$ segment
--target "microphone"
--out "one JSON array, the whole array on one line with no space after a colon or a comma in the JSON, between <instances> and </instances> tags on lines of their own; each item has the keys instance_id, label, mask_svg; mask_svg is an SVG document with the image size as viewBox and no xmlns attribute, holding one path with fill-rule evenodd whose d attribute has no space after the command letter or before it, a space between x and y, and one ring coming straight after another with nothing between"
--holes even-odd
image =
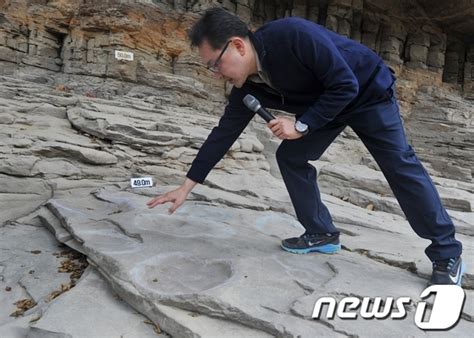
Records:
<instances>
[{"instance_id":1,"label":"microphone","mask_svg":"<svg viewBox=\"0 0 474 338\"><path fill-rule=\"evenodd\" d=\"M260 115L267 123L276 118L269 112L264 108L263 108L258 100L253 96L249 94L248 94L243 98L243 102L247 108L248 108L252 111Z\"/></svg>"}]
</instances>

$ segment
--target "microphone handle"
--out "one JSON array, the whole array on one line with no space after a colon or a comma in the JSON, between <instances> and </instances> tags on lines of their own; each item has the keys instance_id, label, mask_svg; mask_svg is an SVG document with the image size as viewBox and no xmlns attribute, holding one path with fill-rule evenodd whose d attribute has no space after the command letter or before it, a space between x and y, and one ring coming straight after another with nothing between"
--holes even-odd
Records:
<instances>
[{"instance_id":1,"label":"microphone handle","mask_svg":"<svg viewBox=\"0 0 474 338\"><path fill-rule=\"evenodd\" d=\"M257 110L257 114L259 114L267 123L276 118L269 112L262 107L263 108L261 108Z\"/></svg>"}]
</instances>

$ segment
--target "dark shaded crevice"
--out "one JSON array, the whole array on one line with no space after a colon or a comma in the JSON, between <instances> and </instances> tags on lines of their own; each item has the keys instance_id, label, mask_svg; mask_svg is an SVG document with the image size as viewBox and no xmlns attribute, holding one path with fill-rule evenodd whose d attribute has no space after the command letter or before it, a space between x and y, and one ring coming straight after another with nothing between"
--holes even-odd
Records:
<instances>
[{"instance_id":1,"label":"dark shaded crevice","mask_svg":"<svg viewBox=\"0 0 474 338\"><path fill-rule=\"evenodd\" d=\"M465 71L466 69L466 63L468 63L469 46L466 43L464 46L464 52L462 64L462 70L460 70L460 76L461 74L460 82L462 85L464 91L464 85L466 81L465 75L470 76L471 76L471 79L474 79L474 71L471 71L471 74L468 75L467 71ZM474 48L474 46L470 47L473 48Z\"/></svg>"},{"instance_id":2,"label":"dark shaded crevice","mask_svg":"<svg viewBox=\"0 0 474 338\"><path fill-rule=\"evenodd\" d=\"M27 55L30 54L30 40L31 30L28 28L26 28L26 35L25 35L27 40L26 41L26 49L27 47L26 53Z\"/></svg>"},{"instance_id":3,"label":"dark shaded crevice","mask_svg":"<svg viewBox=\"0 0 474 338\"><path fill-rule=\"evenodd\" d=\"M413 262L402 262L385 258L372 253L368 250L362 249L354 249L353 251L365 256L371 259L394 267L401 268L415 274L417 274L418 270L415 263Z\"/></svg>"},{"instance_id":4,"label":"dark shaded crevice","mask_svg":"<svg viewBox=\"0 0 474 338\"><path fill-rule=\"evenodd\" d=\"M37 306L37 301L38 300L34 299L33 295L29 292L27 288L21 281L20 279L18 282L18 284L24 291L29 299L33 300L35 302L35 306Z\"/></svg>"},{"instance_id":5,"label":"dark shaded crevice","mask_svg":"<svg viewBox=\"0 0 474 338\"><path fill-rule=\"evenodd\" d=\"M10 22L6 19L4 14L2 13L0 13L0 24L2 25L6 23L8 23Z\"/></svg>"},{"instance_id":6,"label":"dark shaded crevice","mask_svg":"<svg viewBox=\"0 0 474 338\"><path fill-rule=\"evenodd\" d=\"M262 205L263 206L254 206L249 204L247 205L241 204L237 202L235 203L231 201L224 198L219 198L211 199L205 195L193 191L192 193L193 201L197 201L208 202L210 205L214 205L218 204L238 209L245 209L259 211L264 211L268 210L268 208ZM252 202L250 199L248 203Z\"/></svg>"},{"instance_id":7,"label":"dark shaded crevice","mask_svg":"<svg viewBox=\"0 0 474 338\"><path fill-rule=\"evenodd\" d=\"M327 261L326 264L331 270L334 274L335 275L339 274L339 271L331 262Z\"/></svg>"},{"instance_id":8,"label":"dark shaded crevice","mask_svg":"<svg viewBox=\"0 0 474 338\"><path fill-rule=\"evenodd\" d=\"M278 314L282 314L283 313L279 311L268 306L262 305L260 305L260 307L267 310Z\"/></svg>"},{"instance_id":9,"label":"dark shaded crevice","mask_svg":"<svg viewBox=\"0 0 474 338\"><path fill-rule=\"evenodd\" d=\"M192 295L192 297L197 297L192 303L188 296L183 299L178 297L174 298L164 298L160 300L162 304L176 307L183 310L188 310L206 315L210 317L227 320L243 326L265 332L276 337L285 336L292 336L281 325L276 326L275 323L254 317L241 310L226 303L218 301L204 295ZM281 314L278 310L270 309L267 310ZM284 332L280 332L283 328Z\"/></svg>"},{"instance_id":10,"label":"dark shaded crevice","mask_svg":"<svg viewBox=\"0 0 474 338\"><path fill-rule=\"evenodd\" d=\"M247 197L251 196L257 198L261 198L257 194L251 191L247 190L240 190L236 191L228 189L225 188L212 183L213 182L207 182L207 186L214 189L220 190L240 196L248 198Z\"/></svg>"},{"instance_id":11,"label":"dark shaded crevice","mask_svg":"<svg viewBox=\"0 0 474 338\"><path fill-rule=\"evenodd\" d=\"M143 239L141 235L138 233L131 233L126 229L118 222L109 218L101 220L110 223L122 234L130 238L135 241L138 241L139 243L143 243Z\"/></svg>"},{"instance_id":12,"label":"dark shaded crevice","mask_svg":"<svg viewBox=\"0 0 474 338\"><path fill-rule=\"evenodd\" d=\"M287 212L289 211L282 207L269 206L269 210L272 211L281 213L291 215L290 213Z\"/></svg>"},{"instance_id":13,"label":"dark shaded crevice","mask_svg":"<svg viewBox=\"0 0 474 338\"><path fill-rule=\"evenodd\" d=\"M353 10L353 16L351 24L351 34L350 38L356 41L361 42L362 38L362 31L363 15L363 11L355 10ZM358 32L358 36L354 33Z\"/></svg>"},{"instance_id":14,"label":"dark shaded crevice","mask_svg":"<svg viewBox=\"0 0 474 338\"><path fill-rule=\"evenodd\" d=\"M3 171L0 171L0 175L10 176L11 177L24 179L27 178L44 178L43 173L38 173L34 175L25 175L8 173ZM32 192L28 194L38 194L33 192ZM18 193L12 192L12 194L16 194ZM38 159L35 163L35 165L37 161L39 161ZM23 193L19 193L17 194L21 194Z\"/></svg>"},{"instance_id":15,"label":"dark shaded crevice","mask_svg":"<svg viewBox=\"0 0 474 338\"><path fill-rule=\"evenodd\" d=\"M362 249L356 249L352 250L348 248L343 246L343 249L352 252L356 252L369 258L375 261L394 267L400 268L408 271L414 274L418 277L422 278L426 278L430 276L428 276L419 272L414 262L402 262L388 259L377 255L372 253L368 250ZM470 290L474 289L474 279L472 275L465 273L463 277L463 288L466 289L470 289Z\"/></svg>"},{"instance_id":16,"label":"dark shaded crevice","mask_svg":"<svg viewBox=\"0 0 474 338\"><path fill-rule=\"evenodd\" d=\"M339 232L345 235L352 237L357 237L360 235L356 233L346 229L341 229L343 228L338 227Z\"/></svg>"},{"instance_id":17,"label":"dark shaded crevice","mask_svg":"<svg viewBox=\"0 0 474 338\"><path fill-rule=\"evenodd\" d=\"M64 228L72 237L75 240L81 245L85 242L82 238L78 236L74 229L68 222L67 217L63 216L56 206L53 203L49 202L45 204L46 208L56 217L60 224L62 228Z\"/></svg>"},{"instance_id":18,"label":"dark shaded crevice","mask_svg":"<svg viewBox=\"0 0 474 338\"><path fill-rule=\"evenodd\" d=\"M305 294L306 295L312 294L315 290L315 289L308 285L306 285L299 281L295 279L292 281L299 286L303 291Z\"/></svg>"},{"instance_id":19,"label":"dark shaded crevice","mask_svg":"<svg viewBox=\"0 0 474 338\"><path fill-rule=\"evenodd\" d=\"M381 49L382 44L384 40L383 38L386 36L385 32L387 29L387 27L385 25L381 24L379 25L378 26L378 30L376 34L376 40L375 45L376 53L380 55L381 55L382 50Z\"/></svg>"},{"instance_id":20,"label":"dark shaded crevice","mask_svg":"<svg viewBox=\"0 0 474 338\"><path fill-rule=\"evenodd\" d=\"M61 65L60 72L63 72L64 74L64 66L65 64L64 59L64 55L65 41L68 36L68 34L62 33L55 33L56 36L58 40L58 57L61 61Z\"/></svg>"},{"instance_id":21,"label":"dark shaded crevice","mask_svg":"<svg viewBox=\"0 0 474 338\"><path fill-rule=\"evenodd\" d=\"M403 63L407 62L408 57L406 57L407 53L408 41L409 34L407 32L404 37L402 48L400 48L399 55L399 57L402 62Z\"/></svg>"},{"instance_id":22,"label":"dark shaded crevice","mask_svg":"<svg viewBox=\"0 0 474 338\"><path fill-rule=\"evenodd\" d=\"M354 219L354 222L350 225L353 226L357 226L366 229L380 231L383 233L387 233L396 235L400 235L402 233L389 230L386 229L381 227L368 225L367 222L362 221L358 221ZM339 231L353 237L359 236L359 235L346 229ZM347 224L347 219L343 219L340 223L337 216L334 216L335 221L342 224ZM324 202L328 205L331 205L332 203L328 201ZM363 209L365 208L360 208Z\"/></svg>"},{"instance_id":23,"label":"dark shaded crevice","mask_svg":"<svg viewBox=\"0 0 474 338\"><path fill-rule=\"evenodd\" d=\"M329 5L328 6L329 0L321 0L319 3L319 9L318 20L318 24L325 26L326 26L326 22L328 9Z\"/></svg>"},{"instance_id":24,"label":"dark shaded crevice","mask_svg":"<svg viewBox=\"0 0 474 338\"><path fill-rule=\"evenodd\" d=\"M332 272L333 273L331 277L330 277L325 281L321 284L321 287L324 288L326 287L328 283L336 277L339 273L339 271L331 262L327 261L325 263L329 268Z\"/></svg>"},{"instance_id":25,"label":"dark shaded crevice","mask_svg":"<svg viewBox=\"0 0 474 338\"><path fill-rule=\"evenodd\" d=\"M3 63L11 64L16 66L20 66L19 65L18 63L14 61L4 60L0 60L0 64Z\"/></svg>"},{"instance_id":26,"label":"dark shaded crevice","mask_svg":"<svg viewBox=\"0 0 474 338\"><path fill-rule=\"evenodd\" d=\"M463 312L461 314L461 319L463 319L470 322L474 322L474 316L467 314Z\"/></svg>"},{"instance_id":27,"label":"dark shaded crevice","mask_svg":"<svg viewBox=\"0 0 474 338\"><path fill-rule=\"evenodd\" d=\"M171 61L171 72L172 74L176 74L176 65L178 57L178 56L173 55Z\"/></svg>"},{"instance_id":28,"label":"dark shaded crevice","mask_svg":"<svg viewBox=\"0 0 474 338\"><path fill-rule=\"evenodd\" d=\"M107 50L105 51L107 55L105 65L105 69L102 75L90 75L100 78L107 79L111 78L113 79L115 77L110 77L108 76L109 68L109 61L111 57L111 51L109 50ZM129 80L125 78L115 78L118 80L124 82L134 83L134 81ZM108 33L109 37L111 35L110 30Z\"/></svg>"}]
</instances>

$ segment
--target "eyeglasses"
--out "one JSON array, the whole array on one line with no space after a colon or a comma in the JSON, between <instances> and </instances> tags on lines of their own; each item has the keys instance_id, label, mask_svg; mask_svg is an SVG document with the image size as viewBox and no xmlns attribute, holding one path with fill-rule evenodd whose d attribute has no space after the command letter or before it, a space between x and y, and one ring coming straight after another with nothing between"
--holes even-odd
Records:
<instances>
[{"instance_id":1,"label":"eyeglasses","mask_svg":"<svg viewBox=\"0 0 474 338\"><path fill-rule=\"evenodd\" d=\"M219 72L219 71L218 67L222 57L226 50L232 40L229 40L225 45L215 62L211 65L209 64L207 65L207 69L215 73Z\"/></svg>"}]
</instances>

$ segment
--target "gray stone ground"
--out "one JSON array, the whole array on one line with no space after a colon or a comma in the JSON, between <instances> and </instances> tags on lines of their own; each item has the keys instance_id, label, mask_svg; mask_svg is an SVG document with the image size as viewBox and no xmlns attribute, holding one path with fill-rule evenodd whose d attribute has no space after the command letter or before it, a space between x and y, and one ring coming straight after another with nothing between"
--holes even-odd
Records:
<instances>
[{"instance_id":1,"label":"gray stone ground","mask_svg":"<svg viewBox=\"0 0 474 338\"><path fill-rule=\"evenodd\" d=\"M179 97L172 98L172 91L179 91L180 82L172 77L165 79L167 89L130 87L123 91L124 84L109 81L107 87L121 86L123 94L110 100L81 96L19 79L0 77L0 223L0 337L86 337L90 335L136 337L156 335L155 324L168 334L175 337L340 336L469 336L474 327L473 276L470 271L474 265L473 230L474 184L468 181L450 179L437 175L439 168L428 162L427 166L457 227L457 238L464 243L464 257L469 269L463 284L467 297L462 316L457 326L447 332L423 332L413 323L414 309L432 268L423 251L428 242L417 237L407 223L378 168L351 131L346 129L316 165L324 198L340 231L344 250L334 255L292 255L279 249L281 238L301 235L302 229L295 219L290 202L275 165L273 155L278 143L259 120L255 120L210 175L205 185L198 186L184 205L171 217L165 205L149 210L144 203L151 197L180 185L197 150L219 117L210 114L218 103L206 98L206 93L187 84ZM348 297L410 296L413 301L404 320L314 320L310 319L316 299L323 296ZM89 266L73 288L68 291L71 275L57 271L64 257L55 254L69 247L86 255ZM137 176L152 176L157 184L152 188L130 189L129 178ZM30 300L29 308L19 317L11 317L19 300ZM190 106L196 96L200 101Z\"/></svg>"},{"instance_id":2,"label":"gray stone ground","mask_svg":"<svg viewBox=\"0 0 474 338\"><path fill-rule=\"evenodd\" d=\"M70 285L70 273L59 273L58 268L64 259L55 253L67 252L67 247L62 246L44 227L20 224L0 228L1 237L0 252L0 299L2 306L0 312L0 337L92 337L96 336L125 337L156 337L155 326L142 315L132 309L111 290L103 279L92 266L88 267L82 277L71 290L52 298L66 286ZM18 309L13 303L23 299L31 299L37 304L16 318L9 316Z\"/></svg>"}]
</instances>

